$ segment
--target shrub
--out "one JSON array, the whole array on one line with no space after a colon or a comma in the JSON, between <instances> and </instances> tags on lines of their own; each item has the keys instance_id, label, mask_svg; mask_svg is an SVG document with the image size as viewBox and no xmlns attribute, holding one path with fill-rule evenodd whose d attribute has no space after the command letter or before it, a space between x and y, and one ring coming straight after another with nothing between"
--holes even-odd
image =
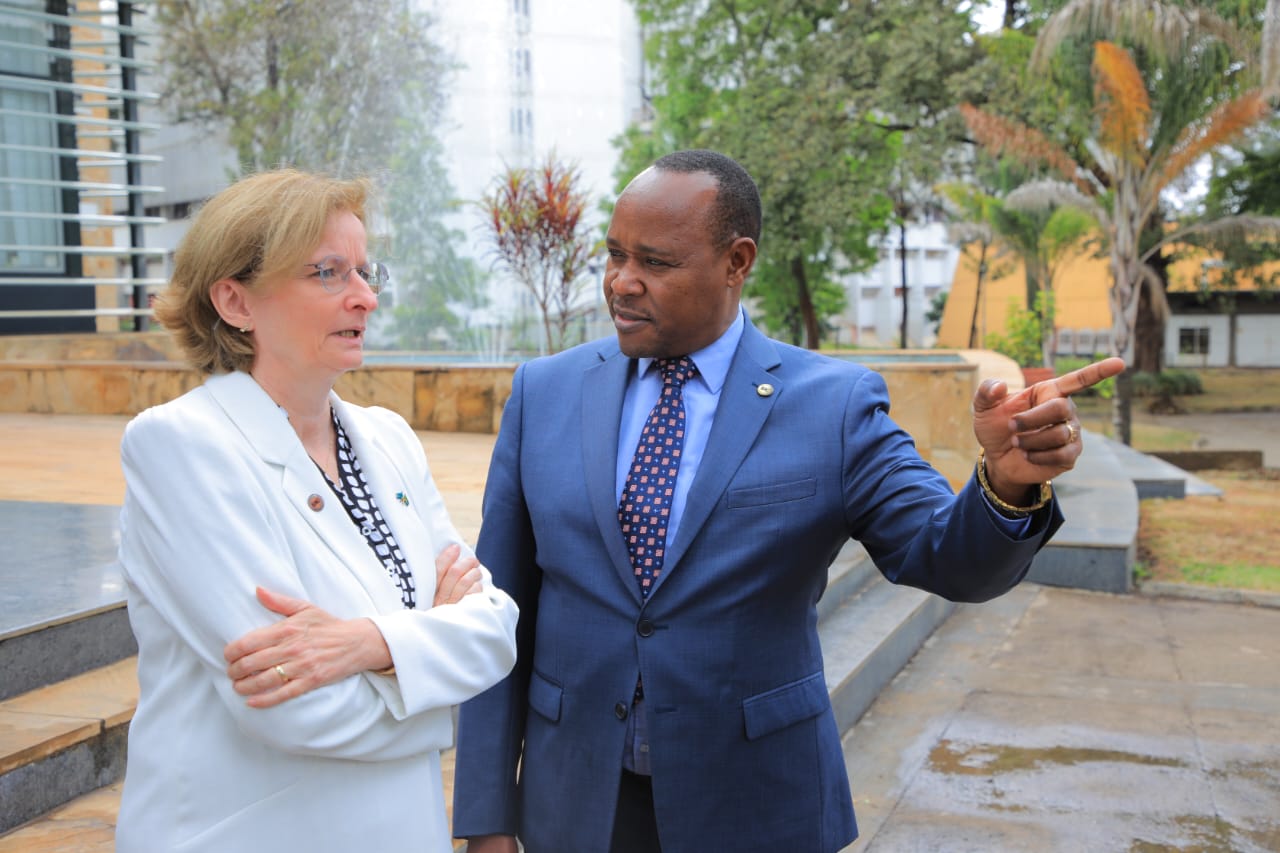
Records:
<instances>
[{"instance_id":1,"label":"shrub","mask_svg":"<svg viewBox=\"0 0 1280 853\"><path fill-rule=\"evenodd\" d=\"M1135 397L1184 396L1200 394L1204 393L1200 376L1192 371L1172 369L1156 374L1145 372L1135 373L1133 379L1133 392Z\"/></svg>"},{"instance_id":2,"label":"shrub","mask_svg":"<svg viewBox=\"0 0 1280 853\"><path fill-rule=\"evenodd\" d=\"M1006 319L1006 334L989 333L983 342L987 348L1012 358L1020 367L1031 367L1043 364L1043 356L1041 348L1041 330L1040 319L1035 313L1019 307L1016 300L1010 299Z\"/></svg>"},{"instance_id":3,"label":"shrub","mask_svg":"<svg viewBox=\"0 0 1280 853\"><path fill-rule=\"evenodd\" d=\"M1196 395L1204 393L1203 386L1199 374L1186 370L1173 369L1162 372L1159 377L1162 390L1171 395L1177 395L1181 396Z\"/></svg>"}]
</instances>

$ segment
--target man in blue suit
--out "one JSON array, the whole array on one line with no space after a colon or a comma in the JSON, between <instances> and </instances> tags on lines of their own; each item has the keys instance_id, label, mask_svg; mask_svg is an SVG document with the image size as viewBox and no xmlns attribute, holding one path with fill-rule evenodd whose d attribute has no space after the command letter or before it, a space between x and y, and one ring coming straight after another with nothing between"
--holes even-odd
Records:
<instances>
[{"instance_id":1,"label":"man in blue suit","mask_svg":"<svg viewBox=\"0 0 1280 853\"><path fill-rule=\"evenodd\" d=\"M831 853L858 835L840 742L825 684L815 608L835 555L850 537L861 541L887 579L961 601L987 601L1016 585L1062 518L1047 481L1072 467L1082 448L1071 394L1124 368L1116 358L1011 395L1003 383L987 381L974 396L974 430L984 454L958 497L890 417L885 383L876 372L767 339L747 321L738 300L756 257L762 217L757 187L737 162L712 151L683 151L662 158L632 181L619 198L609 227L604 292L618 334L520 367L515 375L488 477L477 555L520 606L518 662L512 676L461 708L452 828L473 853L515 849L518 835L528 853L604 853L608 851Z\"/></svg>"}]
</instances>

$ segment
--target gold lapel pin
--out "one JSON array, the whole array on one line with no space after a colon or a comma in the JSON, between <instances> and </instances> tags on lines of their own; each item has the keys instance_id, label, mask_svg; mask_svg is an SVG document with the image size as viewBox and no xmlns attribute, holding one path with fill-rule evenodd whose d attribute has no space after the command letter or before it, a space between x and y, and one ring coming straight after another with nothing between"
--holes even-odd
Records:
<instances>
[{"instance_id":1,"label":"gold lapel pin","mask_svg":"<svg viewBox=\"0 0 1280 853\"><path fill-rule=\"evenodd\" d=\"M319 512L324 508L324 501L319 494L313 494L308 497L307 504L312 511Z\"/></svg>"},{"instance_id":2,"label":"gold lapel pin","mask_svg":"<svg viewBox=\"0 0 1280 853\"><path fill-rule=\"evenodd\" d=\"M761 397L770 397L774 392L774 387L768 383L759 384L756 389L757 394Z\"/></svg>"}]
</instances>

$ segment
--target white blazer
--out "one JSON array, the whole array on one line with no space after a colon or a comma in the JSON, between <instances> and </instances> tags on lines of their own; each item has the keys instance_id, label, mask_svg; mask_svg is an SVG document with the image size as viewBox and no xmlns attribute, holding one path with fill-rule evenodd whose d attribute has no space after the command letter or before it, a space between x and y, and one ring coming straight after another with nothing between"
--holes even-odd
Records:
<instances>
[{"instance_id":1,"label":"white blazer","mask_svg":"<svg viewBox=\"0 0 1280 853\"><path fill-rule=\"evenodd\" d=\"M120 557L127 583L129 617L139 645L140 702L130 728L128 762L116 838L118 851L238 851L450 851L438 752L453 742L451 707L498 683L514 664L517 608L484 571L486 589L456 604L434 607L435 557L451 541L472 553L453 528L417 437L398 414L332 401L386 520L414 572L420 609L404 610L398 589L316 467L280 409L249 375L217 375L179 399L146 411L128 425L121 446L127 489L122 515ZM364 672L269 709L252 709L233 689L222 653L226 643L279 618L256 601L255 586L303 598L341 618L370 617L383 633L397 669L394 678Z\"/></svg>"}]
</instances>

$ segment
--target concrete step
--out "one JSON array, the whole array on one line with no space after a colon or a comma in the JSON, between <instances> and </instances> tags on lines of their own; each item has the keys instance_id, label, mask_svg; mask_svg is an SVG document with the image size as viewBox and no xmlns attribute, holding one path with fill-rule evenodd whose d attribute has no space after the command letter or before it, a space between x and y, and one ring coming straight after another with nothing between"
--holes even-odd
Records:
<instances>
[{"instance_id":1,"label":"concrete step","mask_svg":"<svg viewBox=\"0 0 1280 853\"><path fill-rule=\"evenodd\" d=\"M1066 521L1053 538L1035 557L1027 579L1038 583L1125 594L1132 590L1132 572L1136 551L1139 517L1139 499L1137 489L1117 457L1111 442L1086 430L1084 439L1087 449L1079 458L1074 469L1055 479L1054 486Z\"/></svg>"},{"instance_id":2,"label":"concrete step","mask_svg":"<svg viewBox=\"0 0 1280 853\"><path fill-rule=\"evenodd\" d=\"M0 701L137 654L125 607L125 584L115 557L119 539L119 506L11 501L0 501L0 541L4 541L9 559L4 562L0 587Z\"/></svg>"},{"instance_id":3,"label":"concrete step","mask_svg":"<svg viewBox=\"0 0 1280 853\"><path fill-rule=\"evenodd\" d=\"M46 813L83 794L119 780L124 772L128 722L132 719L138 696L135 658L130 658L0 702L0 832L5 832Z\"/></svg>"},{"instance_id":4,"label":"concrete step","mask_svg":"<svg viewBox=\"0 0 1280 853\"><path fill-rule=\"evenodd\" d=\"M908 662L955 608L954 603L913 588L893 585L877 573L857 595L851 597L819 623L819 633L824 655L826 680L839 730L843 733L854 725L882 690Z\"/></svg>"},{"instance_id":5,"label":"concrete step","mask_svg":"<svg viewBox=\"0 0 1280 853\"><path fill-rule=\"evenodd\" d=\"M50 811L40 819L0 836L0 853L113 853L116 818L118 813L122 783L115 782L92 791Z\"/></svg>"}]
</instances>

